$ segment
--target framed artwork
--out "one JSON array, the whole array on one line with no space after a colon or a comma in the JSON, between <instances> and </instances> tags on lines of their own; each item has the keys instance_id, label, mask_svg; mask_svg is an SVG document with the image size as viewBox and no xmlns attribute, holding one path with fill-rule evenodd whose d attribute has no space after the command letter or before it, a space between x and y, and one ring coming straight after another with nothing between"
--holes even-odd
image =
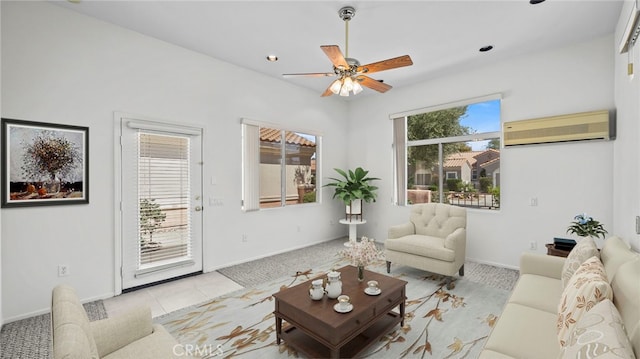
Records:
<instances>
[{"instance_id":1,"label":"framed artwork","mask_svg":"<svg viewBox=\"0 0 640 359\"><path fill-rule=\"evenodd\" d=\"M2 154L1 207L19 207L49 205L82 204L89 203L89 128L84 127L1 118Z\"/></svg>"}]
</instances>

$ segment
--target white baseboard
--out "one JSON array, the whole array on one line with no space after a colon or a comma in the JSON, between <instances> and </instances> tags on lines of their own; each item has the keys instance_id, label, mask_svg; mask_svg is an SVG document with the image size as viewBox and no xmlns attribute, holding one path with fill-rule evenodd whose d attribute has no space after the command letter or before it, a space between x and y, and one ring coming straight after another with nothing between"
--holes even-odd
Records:
<instances>
[{"instance_id":1,"label":"white baseboard","mask_svg":"<svg viewBox=\"0 0 640 359\"><path fill-rule=\"evenodd\" d=\"M46 308L40 309L27 313L7 318L3 318L3 325L12 322L44 314L51 313L51 307ZM114 297L114 292L109 292L111 293L106 293L101 295L88 298L80 300L82 304L92 302L98 300L102 300Z\"/></svg>"}]
</instances>

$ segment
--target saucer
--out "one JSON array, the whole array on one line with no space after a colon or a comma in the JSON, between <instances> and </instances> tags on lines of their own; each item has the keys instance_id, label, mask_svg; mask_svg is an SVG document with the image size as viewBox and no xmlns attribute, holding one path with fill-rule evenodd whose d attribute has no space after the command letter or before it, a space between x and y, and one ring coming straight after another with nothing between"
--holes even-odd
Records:
<instances>
[{"instance_id":1,"label":"saucer","mask_svg":"<svg viewBox=\"0 0 640 359\"><path fill-rule=\"evenodd\" d=\"M368 295L373 295L371 296L379 295L381 293L381 289L379 288L377 288L373 289L369 287L368 287L363 291Z\"/></svg>"},{"instance_id":2,"label":"saucer","mask_svg":"<svg viewBox=\"0 0 640 359\"><path fill-rule=\"evenodd\" d=\"M341 308L340 303L336 303L333 308L336 312L343 313L347 313L353 310L353 306L354 305L350 304L345 308Z\"/></svg>"}]
</instances>

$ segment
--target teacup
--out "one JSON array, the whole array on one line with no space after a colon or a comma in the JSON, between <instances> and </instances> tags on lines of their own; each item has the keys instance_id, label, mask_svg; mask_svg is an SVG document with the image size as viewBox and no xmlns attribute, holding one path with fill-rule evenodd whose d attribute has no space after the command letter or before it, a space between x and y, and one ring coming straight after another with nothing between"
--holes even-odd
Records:
<instances>
[{"instance_id":1,"label":"teacup","mask_svg":"<svg viewBox=\"0 0 640 359\"><path fill-rule=\"evenodd\" d=\"M344 310L345 310L349 307L350 303L350 297L347 295L341 295L339 296L338 297L339 307Z\"/></svg>"},{"instance_id":2,"label":"teacup","mask_svg":"<svg viewBox=\"0 0 640 359\"><path fill-rule=\"evenodd\" d=\"M372 291L377 291L378 289L378 282L374 280L371 280L367 282L369 290Z\"/></svg>"}]
</instances>

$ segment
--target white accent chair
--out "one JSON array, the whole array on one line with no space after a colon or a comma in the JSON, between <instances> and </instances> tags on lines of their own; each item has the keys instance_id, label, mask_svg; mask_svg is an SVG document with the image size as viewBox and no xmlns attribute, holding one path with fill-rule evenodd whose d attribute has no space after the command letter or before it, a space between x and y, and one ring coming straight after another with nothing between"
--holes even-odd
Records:
<instances>
[{"instance_id":1,"label":"white accent chair","mask_svg":"<svg viewBox=\"0 0 640 359\"><path fill-rule=\"evenodd\" d=\"M410 212L410 222L390 227L388 233L388 238L385 243L385 255L387 263L387 273L390 273L391 263L404 265L446 276L450 287L451 279L457 272L460 276L464 276L464 266L466 246L466 209L461 207L438 203L414 204Z\"/></svg>"}]
</instances>

